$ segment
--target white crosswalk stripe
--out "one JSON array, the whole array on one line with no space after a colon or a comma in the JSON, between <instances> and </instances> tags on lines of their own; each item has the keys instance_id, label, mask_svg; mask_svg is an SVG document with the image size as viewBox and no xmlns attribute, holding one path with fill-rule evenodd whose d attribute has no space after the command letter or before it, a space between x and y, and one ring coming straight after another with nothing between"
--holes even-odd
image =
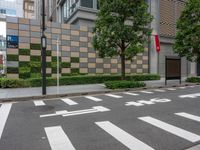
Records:
<instances>
[{"instance_id":1,"label":"white crosswalk stripe","mask_svg":"<svg viewBox=\"0 0 200 150\"><path fill-rule=\"evenodd\" d=\"M52 150L75 150L75 149L70 140L63 130L61 126L56 126L52 127L45 127L45 131L50 145Z\"/></svg>"},{"instance_id":2,"label":"white crosswalk stripe","mask_svg":"<svg viewBox=\"0 0 200 150\"><path fill-rule=\"evenodd\" d=\"M157 89L153 90L156 92L165 92L165 90Z\"/></svg>"},{"instance_id":3,"label":"white crosswalk stripe","mask_svg":"<svg viewBox=\"0 0 200 150\"><path fill-rule=\"evenodd\" d=\"M174 114L185 118L199 122L200 122L200 117L198 116L193 115L188 113L182 112L178 112L180 113L176 113Z\"/></svg>"},{"instance_id":4,"label":"white crosswalk stripe","mask_svg":"<svg viewBox=\"0 0 200 150\"><path fill-rule=\"evenodd\" d=\"M111 94L104 94L107 96L115 98L122 98L122 96Z\"/></svg>"},{"instance_id":5,"label":"white crosswalk stripe","mask_svg":"<svg viewBox=\"0 0 200 150\"><path fill-rule=\"evenodd\" d=\"M137 96L140 95L135 93L129 92L125 92L123 93L127 95Z\"/></svg>"},{"instance_id":6,"label":"white crosswalk stripe","mask_svg":"<svg viewBox=\"0 0 200 150\"><path fill-rule=\"evenodd\" d=\"M102 99L91 96L85 96L85 98L89 99L96 102L102 101Z\"/></svg>"},{"instance_id":7,"label":"white crosswalk stripe","mask_svg":"<svg viewBox=\"0 0 200 150\"><path fill-rule=\"evenodd\" d=\"M145 117L139 117L139 119L150 124L155 126L166 131L182 138L194 143L195 142L199 141L200 140L200 136L185 130L169 124L154 118L150 117L151 116L147 116Z\"/></svg>"},{"instance_id":8,"label":"white crosswalk stripe","mask_svg":"<svg viewBox=\"0 0 200 150\"><path fill-rule=\"evenodd\" d=\"M186 89L186 87L179 87L179 89Z\"/></svg>"},{"instance_id":9,"label":"white crosswalk stripe","mask_svg":"<svg viewBox=\"0 0 200 150\"><path fill-rule=\"evenodd\" d=\"M131 150L154 150L154 149L141 141L131 135L118 127L110 122L108 121L103 121L101 122L95 122L96 126L97 125L108 133Z\"/></svg>"},{"instance_id":10,"label":"white crosswalk stripe","mask_svg":"<svg viewBox=\"0 0 200 150\"><path fill-rule=\"evenodd\" d=\"M77 105L78 103L68 98L64 98L66 99L61 99L62 101L69 105Z\"/></svg>"},{"instance_id":11,"label":"white crosswalk stripe","mask_svg":"<svg viewBox=\"0 0 200 150\"><path fill-rule=\"evenodd\" d=\"M36 107L37 106L42 106L47 105L42 101L41 101L37 100L39 101L33 101Z\"/></svg>"},{"instance_id":12,"label":"white crosswalk stripe","mask_svg":"<svg viewBox=\"0 0 200 150\"><path fill-rule=\"evenodd\" d=\"M7 119L9 114L9 113L11 109L12 105L11 103L5 103L7 104L2 104L0 108L0 140L2 135Z\"/></svg>"},{"instance_id":13,"label":"white crosswalk stripe","mask_svg":"<svg viewBox=\"0 0 200 150\"><path fill-rule=\"evenodd\" d=\"M167 90L173 91L177 90L174 88L167 88Z\"/></svg>"},{"instance_id":14,"label":"white crosswalk stripe","mask_svg":"<svg viewBox=\"0 0 200 150\"><path fill-rule=\"evenodd\" d=\"M153 92L147 91L139 91L142 93L149 94L153 94Z\"/></svg>"}]
</instances>

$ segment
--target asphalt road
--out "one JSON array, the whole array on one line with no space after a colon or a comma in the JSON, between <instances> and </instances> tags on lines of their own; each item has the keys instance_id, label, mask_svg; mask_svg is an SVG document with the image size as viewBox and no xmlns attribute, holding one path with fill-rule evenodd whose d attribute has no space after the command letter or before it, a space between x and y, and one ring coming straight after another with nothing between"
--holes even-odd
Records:
<instances>
[{"instance_id":1,"label":"asphalt road","mask_svg":"<svg viewBox=\"0 0 200 150\"><path fill-rule=\"evenodd\" d=\"M154 150L183 150L200 143L200 86L190 86L186 87L182 87L145 90L143 91L133 91L118 93L114 93L97 95L67 98L52 100L19 102L17 103L6 103L0 104L0 150L87 150Z\"/></svg>"}]
</instances>

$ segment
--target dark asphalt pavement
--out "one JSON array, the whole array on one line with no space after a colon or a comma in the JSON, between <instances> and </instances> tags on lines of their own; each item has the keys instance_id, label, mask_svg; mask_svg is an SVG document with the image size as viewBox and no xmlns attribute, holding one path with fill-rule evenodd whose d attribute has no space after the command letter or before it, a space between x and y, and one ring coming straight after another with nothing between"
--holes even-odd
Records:
<instances>
[{"instance_id":1,"label":"dark asphalt pavement","mask_svg":"<svg viewBox=\"0 0 200 150\"><path fill-rule=\"evenodd\" d=\"M154 150L183 150L200 143L200 86L189 86L183 87L143 90L144 91L133 91L118 93L113 93L97 95L67 98L44 101L32 101L13 103L4 103L0 104L0 150L87 150Z\"/></svg>"}]
</instances>

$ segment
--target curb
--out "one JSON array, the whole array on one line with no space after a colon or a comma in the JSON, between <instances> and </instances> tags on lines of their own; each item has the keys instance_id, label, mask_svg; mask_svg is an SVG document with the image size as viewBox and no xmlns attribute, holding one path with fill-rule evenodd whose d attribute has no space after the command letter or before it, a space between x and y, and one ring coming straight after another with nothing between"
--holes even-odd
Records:
<instances>
[{"instance_id":1,"label":"curb","mask_svg":"<svg viewBox=\"0 0 200 150\"><path fill-rule=\"evenodd\" d=\"M59 98L66 97L74 97L86 95L93 95L109 93L116 93L128 91L137 91L147 89L156 89L176 87L190 86L195 85L200 85L200 84L188 83L185 84L180 85L164 86L147 87L139 88L132 88L124 89L110 90L110 89L103 91L86 92L77 93L61 94L57 94L41 96L36 96L24 97L8 98L4 98L0 99L0 103L13 102L27 101L36 100L42 100L40 99L47 100Z\"/></svg>"},{"instance_id":2,"label":"curb","mask_svg":"<svg viewBox=\"0 0 200 150\"><path fill-rule=\"evenodd\" d=\"M196 145L192 147L185 149L186 150L200 150L200 144L199 144L197 145Z\"/></svg>"}]
</instances>

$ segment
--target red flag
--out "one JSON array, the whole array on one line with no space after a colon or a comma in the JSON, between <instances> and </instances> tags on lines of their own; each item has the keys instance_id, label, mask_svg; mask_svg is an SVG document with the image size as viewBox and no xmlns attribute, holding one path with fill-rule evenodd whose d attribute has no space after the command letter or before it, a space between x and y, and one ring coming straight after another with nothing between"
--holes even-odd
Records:
<instances>
[{"instance_id":1,"label":"red flag","mask_svg":"<svg viewBox=\"0 0 200 150\"><path fill-rule=\"evenodd\" d=\"M156 50L159 54L160 51L160 45L159 36L157 35L155 35L155 38Z\"/></svg>"},{"instance_id":2,"label":"red flag","mask_svg":"<svg viewBox=\"0 0 200 150\"><path fill-rule=\"evenodd\" d=\"M3 64L3 57L4 56L0 55L0 64Z\"/></svg>"}]
</instances>

